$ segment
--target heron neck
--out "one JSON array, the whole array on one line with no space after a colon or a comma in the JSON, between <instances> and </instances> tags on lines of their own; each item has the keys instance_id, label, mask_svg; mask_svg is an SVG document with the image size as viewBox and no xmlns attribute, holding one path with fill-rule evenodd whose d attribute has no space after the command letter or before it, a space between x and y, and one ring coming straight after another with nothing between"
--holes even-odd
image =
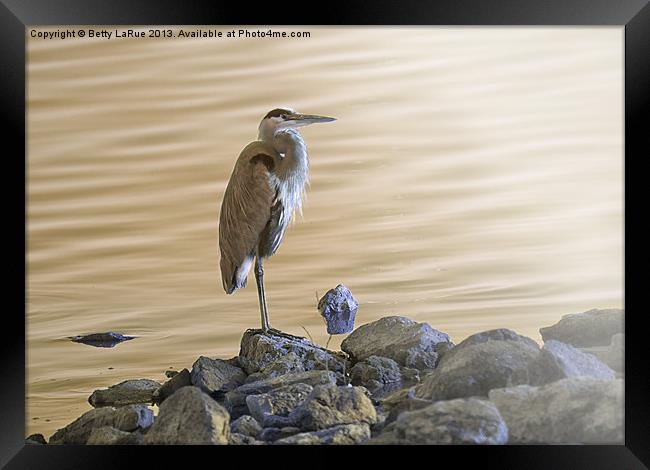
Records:
<instances>
[{"instance_id":1,"label":"heron neck","mask_svg":"<svg viewBox=\"0 0 650 470\"><path fill-rule=\"evenodd\" d=\"M277 130L266 121L268 120L263 120L259 127L258 131L258 140L263 141L272 145L274 144L274 135Z\"/></svg>"},{"instance_id":2,"label":"heron neck","mask_svg":"<svg viewBox=\"0 0 650 470\"><path fill-rule=\"evenodd\" d=\"M293 173L302 175L308 171L308 156L306 146L301 134L295 129L283 129L274 134L272 144L278 153L283 156L279 170L287 174Z\"/></svg>"}]
</instances>

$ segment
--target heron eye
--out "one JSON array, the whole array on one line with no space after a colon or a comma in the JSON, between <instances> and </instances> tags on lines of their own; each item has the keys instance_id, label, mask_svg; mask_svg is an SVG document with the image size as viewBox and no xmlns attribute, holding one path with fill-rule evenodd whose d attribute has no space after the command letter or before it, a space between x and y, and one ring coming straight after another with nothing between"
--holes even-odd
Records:
<instances>
[{"instance_id":1,"label":"heron eye","mask_svg":"<svg viewBox=\"0 0 650 470\"><path fill-rule=\"evenodd\" d=\"M287 114L282 114L280 115L281 119L286 120L287 118Z\"/></svg>"}]
</instances>

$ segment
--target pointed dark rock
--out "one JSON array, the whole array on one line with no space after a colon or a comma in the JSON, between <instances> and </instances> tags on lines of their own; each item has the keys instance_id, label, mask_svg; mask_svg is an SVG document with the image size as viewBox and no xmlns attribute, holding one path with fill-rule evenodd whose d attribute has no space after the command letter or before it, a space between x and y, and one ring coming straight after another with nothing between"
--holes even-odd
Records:
<instances>
[{"instance_id":1,"label":"pointed dark rock","mask_svg":"<svg viewBox=\"0 0 650 470\"><path fill-rule=\"evenodd\" d=\"M70 337L71 341L85 344L96 347L111 348L122 342L136 338L132 336L125 336L119 333L113 332L107 332L105 333L99 333Z\"/></svg>"}]
</instances>

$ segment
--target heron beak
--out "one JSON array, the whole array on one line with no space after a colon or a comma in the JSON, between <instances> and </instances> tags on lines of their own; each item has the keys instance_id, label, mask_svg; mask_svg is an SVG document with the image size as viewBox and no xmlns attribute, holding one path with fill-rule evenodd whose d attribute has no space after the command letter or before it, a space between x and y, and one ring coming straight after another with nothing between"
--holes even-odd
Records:
<instances>
[{"instance_id":1,"label":"heron beak","mask_svg":"<svg viewBox=\"0 0 650 470\"><path fill-rule=\"evenodd\" d=\"M318 123L335 121L336 118L324 116L304 114L295 113L288 116L288 121L292 121L296 123L296 125L306 125L314 123Z\"/></svg>"}]
</instances>

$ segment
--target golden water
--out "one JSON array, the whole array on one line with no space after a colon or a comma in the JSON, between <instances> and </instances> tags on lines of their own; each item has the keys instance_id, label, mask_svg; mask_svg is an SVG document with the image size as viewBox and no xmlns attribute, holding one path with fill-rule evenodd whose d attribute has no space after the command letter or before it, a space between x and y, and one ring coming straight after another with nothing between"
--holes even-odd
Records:
<instances>
[{"instance_id":1,"label":"golden water","mask_svg":"<svg viewBox=\"0 0 650 470\"><path fill-rule=\"evenodd\" d=\"M563 314L599 307L623 306L623 28L301 28L312 35L302 39L91 39L41 40L28 37L28 151L27 432L49 435L90 408L86 400L92 391L129 378L164 379L164 369L189 367L198 356L233 357L243 329L259 325L255 283L229 297L223 292L219 273L218 216L223 191L239 151L256 136L257 123L268 110L283 104L304 112L336 116L339 121L303 129L311 160L311 183L302 218L298 217L276 255L265 264L271 324L288 332L304 335L303 325L321 345L328 337L315 307L317 295L343 282L359 300L358 325L395 313L428 323L459 341L477 331L505 326L539 341L538 327L554 324ZM109 350L68 342L67 336L112 330L139 337Z\"/></svg>"}]
</instances>

